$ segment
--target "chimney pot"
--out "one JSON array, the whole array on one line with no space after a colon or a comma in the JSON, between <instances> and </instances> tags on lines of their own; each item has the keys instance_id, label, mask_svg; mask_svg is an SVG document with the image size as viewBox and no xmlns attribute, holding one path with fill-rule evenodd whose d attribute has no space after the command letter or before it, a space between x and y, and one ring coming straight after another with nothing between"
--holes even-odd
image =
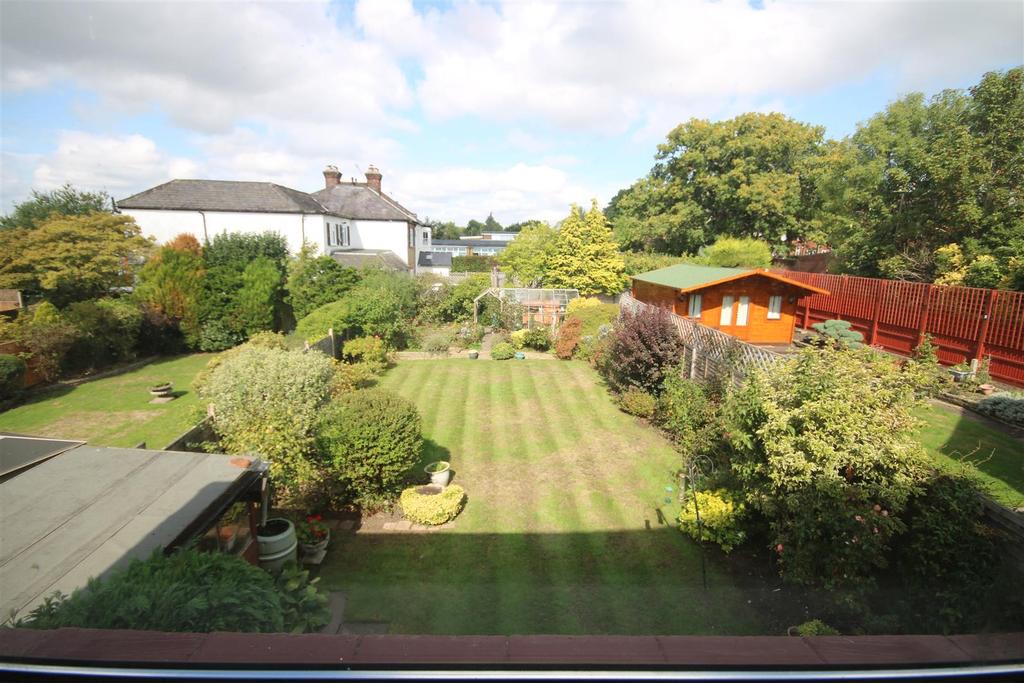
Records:
<instances>
[{"instance_id":1,"label":"chimney pot","mask_svg":"<svg viewBox=\"0 0 1024 683\"><path fill-rule=\"evenodd\" d=\"M367 181L367 186L369 187L379 194L381 193L381 187L382 175L378 169L373 165L371 164L368 168L365 174Z\"/></svg>"},{"instance_id":2,"label":"chimney pot","mask_svg":"<svg viewBox=\"0 0 1024 683\"><path fill-rule=\"evenodd\" d=\"M341 174L335 165L328 165L323 172L325 179L325 188L329 189L334 186L339 185L341 181Z\"/></svg>"}]
</instances>

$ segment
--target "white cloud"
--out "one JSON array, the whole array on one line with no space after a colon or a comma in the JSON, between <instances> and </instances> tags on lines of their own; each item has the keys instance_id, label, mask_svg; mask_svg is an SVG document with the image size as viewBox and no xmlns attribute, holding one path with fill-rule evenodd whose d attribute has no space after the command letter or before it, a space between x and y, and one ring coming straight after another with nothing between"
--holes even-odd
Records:
<instances>
[{"instance_id":1,"label":"white cloud","mask_svg":"<svg viewBox=\"0 0 1024 683\"><path fill-rule=\"evenodd\" d=\"M45 191L69 182L80 189L108 191L116 198L166 181L170 178L196 177L201 172L195 161L170 156L158 149L153 141L141 135L102 136L76 131L61 131L55 151L42 157L34 170L32 186Z\"/></svg>"},{"instance_id":2,"label":"white cloud","mask_svg":"<svg viewBox=\"0 0 1024 683\"><path fill-rule=\"evenodd\" d=\"M468 167L444 167L431 170L396 174L392 190L385 186L385 191L392 192L402 203L416 211L421 218L428 217L464 223L473 218L481 220L491 212L499 222L506 224L527 219L560 220L568 214L570 203L589 204L592 190L573 182L568 174L559 168L543 164L532 165L520 163L507 168L487 169Z\"/></svg>"}]
</instances>

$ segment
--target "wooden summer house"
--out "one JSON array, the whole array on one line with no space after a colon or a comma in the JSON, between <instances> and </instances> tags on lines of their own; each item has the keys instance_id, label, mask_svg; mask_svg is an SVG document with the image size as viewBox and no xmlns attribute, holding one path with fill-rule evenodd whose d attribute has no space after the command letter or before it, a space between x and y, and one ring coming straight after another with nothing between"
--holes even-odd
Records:
<instances>
[{"instance_id":1,"label":"wooden summer house","mask_svg":"<svg viewBox=\"0 0 1024 683\"><path fill-rule=\"evenodd\" d=\"M797 300L813 294L830 294L825 290L793 280L763 269L727 268L680 264L637 275L632 278L632 296L639 301L668 308L675 313L753 344L788 344L792 339L795 325Z\"/></svg>"}]
</instances>

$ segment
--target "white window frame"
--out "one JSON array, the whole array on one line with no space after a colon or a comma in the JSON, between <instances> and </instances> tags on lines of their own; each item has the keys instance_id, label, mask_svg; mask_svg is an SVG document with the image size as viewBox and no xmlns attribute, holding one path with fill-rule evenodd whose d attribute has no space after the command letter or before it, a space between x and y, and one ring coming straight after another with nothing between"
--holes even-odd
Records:
<instances>
[{"instance_id":1,"label":"white window frame","mask_svg":"<svg viewBox=\"0 0 1024 683\"><path fill-rule=\"evenodd\" d=\"M749 319L749 296L745 295L738 296L736 315L736 326L747 326Z\"/></svg>"},{"instance_id":2,"label":"white window frame","mask_svg":"<svg viewBox=\"0 0 1024 683\"><path fill-rule=\"evenodd\" d=\"M688 317L695 318L700 318L702 311L702 294L690 294L688 302Z\"/></svg>"},{"instance_id":3,"label":"white window frame","mask_svg":"<svg viewBox=\"0 0 1024 683\"><path fill-rule=\"evenodd\" d=\"M782 295L770 295L769 297L767 319L770 320L780 320L781 318L782 301L783 299Z\"/></svg>"},{"instance_id":4,"label":"white window frame","mask_svg":"<svg viewBox=\"0 0 1024 683\"><path fill-rule=\"evenodd\" d=\"M719 326L732 326L732 322L734 299L733 295L723 295L722 300Z\"/></svg>"}]
</instances>

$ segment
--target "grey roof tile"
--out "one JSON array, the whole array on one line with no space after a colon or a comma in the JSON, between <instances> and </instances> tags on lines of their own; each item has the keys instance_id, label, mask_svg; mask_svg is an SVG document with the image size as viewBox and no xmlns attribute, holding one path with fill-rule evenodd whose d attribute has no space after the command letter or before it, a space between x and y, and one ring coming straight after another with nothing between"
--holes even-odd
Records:
<instances>
[{"instance_id":1,"label":"grey roof tile","mask_svg":"<svg viewBox=\"0 0 1024 683\"><path fill-rule=\"evenodd\" d=\"M452 254L443 252L434 252L424 251L419 253L418 260L418 265L422 267L451 267L452 263Z\"/></svg>"},{"instance_id":2,"label":"grey roof tile","mask_svg":"<svg viewBox=\"0 0 1024 683\"><path fill-rule=\"evenodd\" d=\"M375 220L418 221L416 215L406 209L385 194L379 194L362 183L343 183L314 192L311 196L328 209L330 213L346 218L358 220Z\"/></svg>"},{"instance_id":3,"label":"grey roof tile","mask_svg":"<svg viewBox=\"0 0 1024 683\"><path fill-rule=\"evenodd\" d=\"M116 202L117 206L124 209L191 210L284 213L326 213L325 208L314 198L306 193L269 182L261 182L176 179Z\"/></svg>"}]
</instances>

